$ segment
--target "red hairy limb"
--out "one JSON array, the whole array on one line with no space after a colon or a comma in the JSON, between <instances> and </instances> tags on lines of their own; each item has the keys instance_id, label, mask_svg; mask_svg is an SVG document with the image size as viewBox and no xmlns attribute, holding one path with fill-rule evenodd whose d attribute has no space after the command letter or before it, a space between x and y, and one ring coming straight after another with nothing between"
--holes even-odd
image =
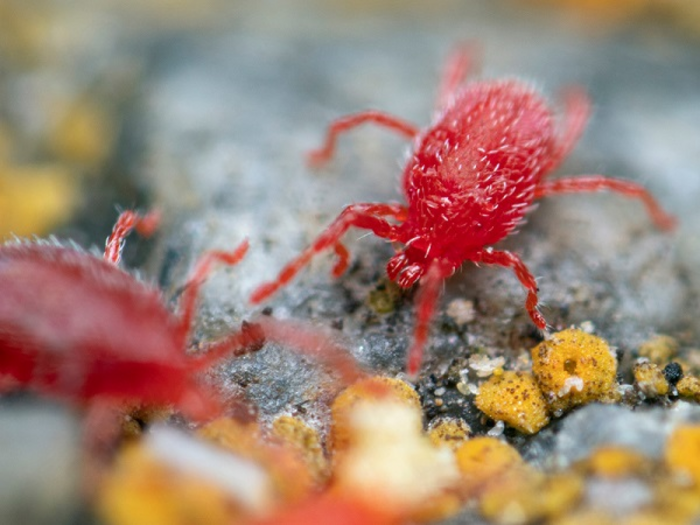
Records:
<instances>
[{"instance_id":1,"label":"red hairy limb","mask_svg":"<svg viewBox=\"0 0 700 525\"><path fill-rule=\"evenodd\" d=\"M413 340L408 352L406 372L410 380L415 380L420 369L424 347L428 338L430 323L433 317L444 279L453 273L454 268L444 267L437 261L433 261L425 275L421 278L420 287L415 301L416 321Z\"/></svg>"},{"instance_id":2,"label":"red hairy limb","mask_svg":"<svg viewBox=\"0 0 700 525\"><path fill-rule=\"evenodd\" d=\"M587 94L582 88L576 87L570 87L563 92L564 114L563 126L552 155L551 164L548 169L550 172L558 168L559 166L571 152L585 129L590 113L590 101Z\"/></svg>"},{"instance_id":3,"label":"red hairy limb","mask_svg":"<svg viewBox=\"0 0 700 525\"><path fill-rule=\"evenodd\" d=\"M319 252L332 247L340 258L332 273L337 277L348 265L348 255L341 243L343 234L352 226L369 230L377 236L397 243L397 252L387 264L387 276L405 289L421 281L416 299L416 329L408 360L408 373L414 377L418 372L431 321L439 298L440 283L465 262L493 264L511 268L527 291L526 309L535 325L544 330L547 323L538 310L538 292L536 280L517 254L491 248L524 222L536 199L563 193L609 190L640 199L659 229L671 229L676 220L664 211L651 194L636 183L589 175L553 180L546 179L572 150L584 129L590 110L588 98L581 88L569 88L564 93L564 118L560 120L542 95L530 85L516 79L464 81L474 62L472 47L463 45L451 55L443 72L438 93L438 111L432 124L420 132L400 119L375 111L370 111L340 118L331 124L323 146L309 155L313 164L331 159L338 135L368 121L382 125L413 139L413 151L404 169L402 183L406 206L393 205L383 210L381 204L351 204L319 235L314 243L284 267L276 279L257 288L250 299L255 303L263 301L285 285Z\"/></svg>"},{"instance_id":4,"label":"red hairy limb","mask_svg":"<svg viewBox=\"0 0 700 525\"><path fill-rule=\"evenodd\" d=\"M539 329L544 330L546 327L546 322L544 318L537 309L539 301L538 298L538 289L536 281L534 277L527 267L522 261L519 256L508 251L498 251L490 249L484 249L474 256L473 262L482 262L488 264L504 266L512 269L520 282L527 291L526 305L526 309L533 322Z\"/></svg>"},{"instance_id":5,"label":"red hairy limb","mask_svg":"<svg viewBox=\"0 0 700 525\"><path fill-rule=\"evenodd\" d=\"M650 216L658 228L662 230L672 230L677 224L676 218L664 211L657 201L648 190L635 182L611 178L601 175L583 175L579 176L563 178L549 181L544 181L535 189L535 198L537 199L558 194L588 192L609 191L617 192L627 197L639 199L645 206Z\"/></svg>"},{"instance_id":6,"label":"red hairy limb","mask_svg":"<svg viewBox=\"0 0 700 525\"><path fill-rule=\"evenodd\" d=\"M465 81L471 70L475 69L475 50L478 46L474 43L465 43L457 47L448 57L441 77L436 104L436 108L441 109L446 107L454 96L461 84Z\"/></svg>"},{"instance_id":7,"label":"red hairy limb","mask_svg":"<svg viewBox=\"0 0 700 525\"><path fill-rule=\"evenodd\" d=\"M179 303L180 313L180 337L184 346L189 335L192 325L197 299L202 285L213 269L214 264L218 263L230 266L236 265L246 255L250 243L246 240L231 252L216 250L209 251L201 256L186 283Z\"/></svg>"},{"instance_id":8,"label":"red hairy limb","mask_svg":"<svg viewBox=\"0 0 700 525\"><path fill-rule=\"evenodd\" d=\"M344 347L335 342L332 338L315 328L296 322L267 318L263 316L256 319L255 324L260 326L266 341L277 343L302 355L308 356L318 361L337 373L340 377L341 386L347 386L367 375L358 367L356 362Z\"/></svg>"},{"instance_id":9,"label":"red hairy limb","mask_svg":"<svg viewBox=\"0 0 700 525\"><path fill-rule=\"evenodd\" d=\"M158 211L153 211L145 215L141 215L131 210L127 210L121 213L113 228L111 235L107 238L104 255L104 259L111 262L116 265L120 261L125 239L133 229L143 236L149 237L157 228L160 222L160 215Z\"/></svg>"},{"instance_id":10,"label":"red hairy limb","mask_svg":"<svg viewBox=\"0 0 700 525\"><path fill-rule=\"evenodd\" d=\"M419 133L420 129L409 123L401 119L385 113L373 110L363 112L341 118L333 122L329 128L324 145L319 149L309 152L308 157L309 164L316 166L320 166L331 159L335 150L335 146L339 135L366 123L373 123L396 132L409 139L416 137Z\"/></svg>"},{"instance_id":11,"label":"red hairy limb","mask_svg":"<svg viewBox=\"0 0 700 525\"><path fill-rule=\"evenodd\" d=\"M340 261L333 270L333 275L340 275L340 271L346 269L347 255L342 254L344 249L338 250L340 239L349 228L353 226L370 230L378 236L387 239L394 240L396 235L396 227L381 217L389 216L399 220L405 216L406 210L404 206L392 204L379 204L367 203L347 206L334 222L317 238L315 242L284 267L275 281L261 285L253 293L250 299L251 303L256 304L263 301L289 282L301 269L309 263L313 256L328 248L332 247L340 257Z\"/></svg>"}]
</instances>

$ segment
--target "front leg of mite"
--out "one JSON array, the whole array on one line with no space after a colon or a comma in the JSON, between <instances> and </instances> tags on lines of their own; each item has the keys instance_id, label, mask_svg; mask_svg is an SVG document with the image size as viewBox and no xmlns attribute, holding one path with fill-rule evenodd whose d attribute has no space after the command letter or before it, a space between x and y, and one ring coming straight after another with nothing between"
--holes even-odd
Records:
<instances>
[{"instance_id":1,"label":"front leg of mite","mask_svg":"<svg viewBox=\"0 0 700 525\"><path fill-rule=\"evenodd\" d=\"M429 333L430 325L435 313L437 302L440 296L442 282L454 272L454 266L439 260L434 260L420 280L418 292L415 301L416 320L413 341L407 355L407 374L411 380L416 380L420 368L424 349Z\"/></svg>"},{"instance_id":2,"label":"front leg of mite","mask_svg":"<svg viewBox=\"0 0 700 525\"><path fill-rule=\"evenodd\" d=\"M265 300L291 281L302 268L308 264L315 255L327 249L332 248L340 259L333 269L333 275L338 277L347 266L349 254L341 242L341 238L351 226L369 230L379 237L394 240L398 234L396 226L387 221L384 217L388 216L400 221L405 220L406 212L405 206L397 204L384 204L366 203L349 205L341 213L317 238L313 243L298 256L285 265L275 280L261 285L253 292L250 299L251 303L257 304Z\"/></svg>"},{"instance_id":3,"label":"front leg of mite","mask_svg":"<svg viewBox=\"0 0 700 525\"><path fill-rule=\"evenodd\" d=\"M532 320L537 327L542 330L546 330L546 321L538 309L539 300L537 283L533 275L517 254L507 251L499 251L488 248L484 248L470 258L473 262L498 265L511 268L527 292L526 309Z\"/></svg>"},{"instance_id":4,"label":"front leg of mite","mask_svg":"<svg viewBox=\"0 0 700 525\"><path fill-rule=\"evenodd\" d=\"M238 264L243 258L247 252L249 245L248 241L244 240L232 251L213 250L206 252L199 258L184 287L179 303L179 309L178 342L185 349L191 331L198 297L201 287L216 265L221 264L232 266Z\"/></svg>"}]
</instances>

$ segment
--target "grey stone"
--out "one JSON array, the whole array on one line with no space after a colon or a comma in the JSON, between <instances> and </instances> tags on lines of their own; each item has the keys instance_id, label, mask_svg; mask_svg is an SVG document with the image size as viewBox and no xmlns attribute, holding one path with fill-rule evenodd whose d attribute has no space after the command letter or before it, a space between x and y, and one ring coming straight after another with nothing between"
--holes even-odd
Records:
<instances>
[{"instance_id":1,"label":"grey stone","mask_svg":"<svg viewBox=\"0 0 700 525\"><path fill-rule=\"evenodd\" d=\"M61 407L45 403L16 401L12 403L6 402L0 405L0 523L30 525L75 523L82 503L79 486L81 458L80 422L73 413Z\"/></svg>"}]
</instances>

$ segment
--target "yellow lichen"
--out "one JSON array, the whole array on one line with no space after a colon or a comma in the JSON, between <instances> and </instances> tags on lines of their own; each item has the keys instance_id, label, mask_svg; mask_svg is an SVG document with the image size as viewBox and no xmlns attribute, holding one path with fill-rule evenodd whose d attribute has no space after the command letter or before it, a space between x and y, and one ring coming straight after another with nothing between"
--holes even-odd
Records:
<instances>
[{"instance_id":1,"label":"yellow lichen","mask_svg":"<svg viewBox=\"0 0 700 525\"><path fill-rule=\"evenodd\" d=\"M432 421L428 433L428 437L435 446L445 446L456 451L462 443L468 439L471 432L469 425L463 419L453 418L443 418Z\"/></svg>"},{"instance_id":2,"label":"yellow lichen","mask_svg":"<svg viewBox=\"0 0 700 525\"><path fill-rule=\"evenodd\" d=\"M639 352L640 357L644 357L648 358L650 362L657 365L661 365L669 362L677 355L679 347L678 341L672 337L667 335L656 335L640 345Z\"/></svg>"},{"instance_id":3,"label":"yellow lichen","mask_svg":"<svg viewBox=\"0 0 700 525\"><path fill-rule=\"evenodd\" d=\"M533 372L542 391L551 409L558 414L576 406L594 401L611 402L617 399L616 381L617 361L614 353L603 339L576 329L568 329L552 335L550 339L543 342L532 350Z\"/></svg>"},{"instance_id":4,"label":"yellow lichen","mask_svg":"<svg viewBox=\"0 0 700 525\"><path fill-rule=\"evenodd\" d=\"M103 106L93 101L85 100L69 103L60 110L56 110L59 116L55 120L54 126L49 137L50 147L53 153L62 161L89 166L96 166L102 164L107 158L112 149L115 134L114 125L114 120Z\"/></svg>"},{"instance_id":5,"label":"yellow lichen","mask_svg":"<svg viewBox=\"0 0 700 525\"><path fill-rule=\"evenodd\" d=\"M398 379L385 377L372 377L357 382L347 388L338 395L331 406L331 413L332 423L330 437L330 446L334 453L341 452L348 447L351 434L349 416L354 406L359 402L365 400L377 400L383 398L391 398L409 407L420 414L421 410L420 399L414 388L407 383ZM423 428L419 420L418 429Z\"/></svg>"},{"instance_id":6,"label":"yellow lichen","mask_svg":"<svg viewBox=\"0 0 700 525\"><path fill-rule=\"evenodd\" d=\"M659 513L666 516L667 523L696 523L699 515L700 517L700 498L695 487L679 484L678 480L664 476L655 485L653 508Z\"/></svg>"},{"instance_id":7,"label":"yellow lichen","mask_svg":"<svg viewBox=\"0 0 700 525\"><path fill-rule=\"evenodd\" d=\"M462 476L461 491L468 497L486 490L492 485L498 485L505 479L511 476L529 475L531 469L524 461L516 449L509 445L493 437L479 436L468 440L459 447L456 452L457 465Z\"/></svg>"},{"instance_id":8,"label":"yellow lichen","mask_svg":"<svg viewBox=\"0 0 700 525\"><path fill-rule=\"evenodd\" d=\"M127 446L117 459L102 485L98 499L98 511L105 523L112 525L131 525L135 523L146 523L150 525L188 525L195 523L206 525L224 525L230 523L233 516L241 511L220 486L213 482L188 472L177 470L158 460L142 445Z\"/></svg>"},{"instance_id":9,"label":"yellow lichen","mask_svg":"<svg viewBox=\"0 0 700 525\"><path fill-rule=\"evenodd\" d=\"M201 437L225 449L252 460L261 465L270 475L275 493L275 497L280 501L296 501L305 497L317 486L317 479L314 472L310 470L294 446L278 446L264 442L257 423L243 423L231 418L219 418L199 429L197 433Z\"/></svg>"},{"instance_id":10,"label":"yellow lichen","mask_svg":"<svg viewBox=\"0 0 700 525\"><path fill-rule=\"evenodd\" d=\"M275 420L272 425L272 435L290 446L293 450L297 451L307 468L316 483L320 484L327 480L330 473L328 461L326 460L319 436L317 432L299 419L288 415L283 415Z\"/></svg>"},{"instance_id":11,"label":"yellow lichen","mask_svg":"<svg viewBox=\"0 0 700 525\"><path fill-rule=\"evenodd\" d=\"M665 458L666 464L670 471L682 481L686 481L697 488L700 488L700 425L684 425L676 428L668 438L665 449Z\"/></svg>"},{"instance_id":12,"label":"yellow lichen","mask_svg":"<svg viewBox=\"0 0 700 525\"><path fill-rule=\"evenodd\" d=\"M644 509L627 516L621 522L622 525L689 525L693 522L686 518L677 519L664 510L648 509Z\"/></svg>"},{"instance_id":13,"label":"yellow lichen","mask_svg":"<svg viewBox=\"0 0 700 525\"><path fill-rule=\"evenodd\" d=\"M679 395L685 398L690 398L697 402L700 401L700 379L694 376L686 375L677 382L676 387Z\"/></svg>"},{"instance_id":14,"label":"yellow lichen","mask_svg":"<svg viewBox=\"0 0 700 525\"><path fill-rule=\"evenodd\" d=\"M515 524L520 523L530 523L538 520L555 518L561 516L574 507L583 494L584 483L580 477L571 473L556 474L547 477L540 473L532 472L528 475L508 478L507 482L494 486L482 495L479 502L480 509L483 516L497 523Z\"/></svg>"},{"instance_id":15,"label":"yellow lichen","mask_svg":"<svg viewBox=\"0 0 700 525\"><path fill-rule=\"evenodd\" d=\"M635 384L640 393L650 400L668 394L670 387L668 382L665 377L661 368L655 364L647 362L635 364L634 372Z\"/></svg>"},{"instance_id":16,"label":"yellow lichen","mask_svg":"<svg viewBox=\"0 0 700 525\"><path fill-rule=\"evenodd\" d=\"M222 417L211 422L200 428L197 432L199 436L224 448L243 455L250 455L257 452L258 445L261 441L260 429L257 423L243 423L232 418Z\"/></svg>"},{"instance_id":17,"label":"yellow lichen","mask_svg":"<svg viewBox=\"0 0 700 525\"><path fill-rule=\"evenodd\" d=\"M612 479L641 475L650 471L652 467L650 460L642 454L634 450L627 447L612 445L607 445L596 449L590 456L579 463L579 467L589 474L603 478Z\"/></svg>"},{"instance_id":18,"label":"yellow lichen","mask_svg":"<svg viewBox=\"0 0 700 525\"><path fill-rule=\"evenodd\" d=\"M378 400L362 400L352 404L347 413L347 429L349 446L337 460L334 470L334 488L372 505L407 514L421 513L439 514L455 508L454 497L447 492L457 481L459 477L453 453L445 447L435 447L421 430L421 413L413 407L393 399L386 398Z\"/></svg>"},{"instance_id":19,"label":"yellow lichen","mask_svg":"<svg viewBox=\"0 0 700 525\"><path fill-rule=\"evenodd\" d=\"M564 516L559 517L549 522L548 525L616 525L620 522L601 510L585 509L579 511L575 511Z\"/></svg>"},{"instance_id":20,"label":"yellow lichen","mask_svg":"<svg viewBox=\"0 0 700 525\"><path fill-rule=\"evenodd\" d=\"M69 219L78 201L79 183L72 173L59 165L29 166L0 165L0 239L13 234L20 236L43 235L60 223Z\"/></svg>"},{"instance_id":21,"label":"yellow lichen","mask_svg":"<svg viewBox=\"0 0 700 525\"><path fill-rule=\"evenodd\" d=\"M475 400L476 406L489 417L494 420L502 421L521 432L528 434L534 434L548 424L549 420L547 404L532 374L525 372L517 372L507 371L502 374L493 376L481 386Z\"/></svg>"}]
</instances>

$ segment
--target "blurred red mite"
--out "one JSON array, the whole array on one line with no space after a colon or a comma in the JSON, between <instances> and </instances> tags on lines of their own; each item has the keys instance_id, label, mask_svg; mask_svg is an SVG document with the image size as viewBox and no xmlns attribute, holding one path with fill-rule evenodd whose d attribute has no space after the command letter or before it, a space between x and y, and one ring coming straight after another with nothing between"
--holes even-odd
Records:
<instances>
[{"instance_id":1,"label":"blurred red mite","mask_svg":"<svg viewBox=\"0 0 700 525\"><path fill-rule=\"evenodd\" d=\"M184 286L177 316L168 310L159 291L118 268L125 237L134 229L147 236L155 229L160 219L153 213L143 216L126 210L120 216L106 244L104 259L79 249L48 242L15 242L0 247L0 385L18 386L83 405L100 400L109 404L124 402L173 407L194 420L207 420L222 414L223 407L214 389L197 380L197 375L220 360L257 351L266 341L275 342L299 353L310 355L336 372L340 383L347 385L363 375L345 349L317 330L298 324L263 317L252 323L244 322L240 330L208 345L192 356L187 354L199 289L216 264L236 265L249 249L246 240L232 251L208 251L200 258Z\"/></svg>"},{"instance_id":2,"label":"blurred red mite","mask_svg":"<svg viewBox=\"0 0 700 525\"><path fill-rule=\"evenodd\" d=\"M442 76L436 115L432 125L423 130L401 119L378 111L370 110L338 119L330 125L324 145L308 155L311 165L320 165L331 159L339 135L362 124L371 123L385 127L413 141L413 152L404 170L402 182L406 203L361 203L348 205L310 246L283 268L276 280L260 285L251 296L251 303L260 303L284 286L318 253L332 248L338 257L332 273L337 277L347 268L349 255L340 238L352 226L369 230L377 236L402 246L388 262L387 275L405 289L421 281L415 305L417 317L412 345L408 352L407 373L414 379L420 368L423 350L443 281L450 276L466 261L504 266L512 269L527 292L525 306L534 324L541 330L546 330L546 321L538 309L538 290L535 278L517 254L491 247L521 225L536 200L558 194L608 190L641 200L657 227L668 231L674 227L675 219L664 211L650 193L638 184L601 175L584 175L548 180L547 176L557 168L574 147L584 128L589 114L589 101L582 89L570 89L564 94L565 116L559 123L544 98L530 85L515 79L464 82L472 62L472 50L465 46L452 53Z\"/></svg>"},{"instance_id":3,"label":"blurred red mite","mask_svg":"<svg viewBox=\"0 0 700 525\"><path fill-rule=\"evenodd\" d=\"M159 222L156 214L141 216L130 210L121 214L107 243L103 259L79 249L46 242L16 242L0 246L0 377L34 391L81 404L93 401L120 402L124 401L173 406L194 419L208 418L218 414L220 407L214 392L196 380L196 374L224 357L255 351L263 345L262 329L255 324L244 323L240 330L207 347L204 352L191 356L186 355L198 291L216 261L233 266L243 257L248 247L245 241L232 252L210 251L200 259L186 284L180 303L180 313L176 316L167 309L158 290L137 279L117 266L125 238L134 227L145 235L151 233Z\"/></svg>"}]
</instances>

